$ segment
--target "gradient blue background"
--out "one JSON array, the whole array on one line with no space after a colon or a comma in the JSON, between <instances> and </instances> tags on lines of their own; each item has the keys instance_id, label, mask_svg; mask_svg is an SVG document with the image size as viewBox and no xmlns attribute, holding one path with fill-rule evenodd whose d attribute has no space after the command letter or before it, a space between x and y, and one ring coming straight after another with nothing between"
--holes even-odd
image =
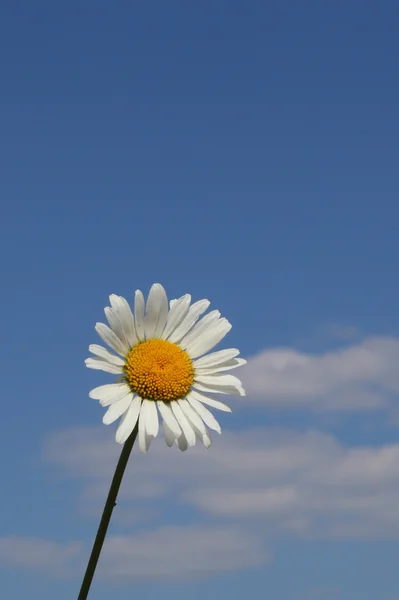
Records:
<instances>
[{"instance_id":1,"label":"gradient blue background","mask_svg":"<svg viewBox=\"0 0 399 600\"><path fill-rule=\"evenodd\" d=\"M0 533L65 540L93 536L94 522L77 522L69 506L72 489L60 489L53 474L36 459L43 439L52 430L98 423L99 413L86 396L95 379L83 366L88 344L95 341L93 328L111 291L129 297L137 286L147 291L152 282L161 281L173 297L190 291L194 298L208 297L234 324L228 341L248 356L268 347L290 344L304 351L322 351L335 344L322 331L328 322L354 326L365 334L399 334L398 237L399 70L398 4L392 1L280 2L222 0L130 2L17 0L0 3L0 175L1 193L0 246L2 328L0 349L2 412L0 435L3 486ZM281 540L273 550L273 561L265 568L223 576L207 581L179 584L135 583L133 588L96 588L93 598L174 598L240 598L245 594L284 600L325 599L315 588L340 588L324 597L346 600L390 600L399 594L398 545L393 542L297 542ZM63 582L3 566L1 595L10 600L33 598L66 600L75 597L78 580ZM368 432L346 418L329 428L337 437L350 442L397 440L397 431L384 427ZM246 427L277 418L263 410L242 415ZM296 419L288 414L277 419L291 423Z\"/></svg>"}]
</instances>

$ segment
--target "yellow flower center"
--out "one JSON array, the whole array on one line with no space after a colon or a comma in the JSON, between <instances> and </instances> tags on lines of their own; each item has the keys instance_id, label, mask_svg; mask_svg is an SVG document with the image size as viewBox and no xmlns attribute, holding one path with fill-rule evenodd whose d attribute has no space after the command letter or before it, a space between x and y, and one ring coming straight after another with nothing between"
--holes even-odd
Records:
<instances>
[{"instance_id":1,"label":"yellow flower center","mask_svg":"<svg viewBox=\"0 0 399 600\"><path fill-rule=\"evenodd\" d=\"M127 356L124 368L125 378L131 389L141 397L147 399L168 402L185 397L193 384L194 376L194 370L192 362L186 352L176 345L166 340L156 339L150 339L132 348Z\"/></svg>"}]
</instances>

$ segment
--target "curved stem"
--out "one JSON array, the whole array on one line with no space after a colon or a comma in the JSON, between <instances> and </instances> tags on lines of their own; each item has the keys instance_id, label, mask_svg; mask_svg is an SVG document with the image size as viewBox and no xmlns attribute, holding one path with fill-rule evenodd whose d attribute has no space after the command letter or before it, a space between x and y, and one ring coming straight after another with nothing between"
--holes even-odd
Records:
<instances>
[{"instance_id":1,"label":"curved stem","mask_svg":"<svg viewBox=\"0 0 399 600\"><path fill-rule=\"evenodd\" d=\"M80 590L78 600L86 600L89 593L92 581L108 528L109 524L116 501L120 486L128 460L138 433L138 424L136 426L124 445L118 462L116 468L105 505L92 550Z\"/></svg>"}]
</instances>

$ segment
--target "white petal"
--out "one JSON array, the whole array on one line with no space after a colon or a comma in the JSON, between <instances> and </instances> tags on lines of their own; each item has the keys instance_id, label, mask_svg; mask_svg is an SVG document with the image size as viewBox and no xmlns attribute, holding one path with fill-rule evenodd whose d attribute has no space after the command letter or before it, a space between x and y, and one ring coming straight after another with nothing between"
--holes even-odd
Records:
<instances>
[{"instance_id":1,"label":"white petal","mask_svg":"<svg viewBox=\"0 0 399 600\"><path fill-rule=\"evenodd\" d=\"M146 426L148 401L143 401L140 413L139 420L139 448L141 453L146 453L149 449L152 437L148 435Z\"/></svg>"},{"instance_id":2,"label":"white petal","mask_svg":"<svg viewBox=\"0 0 399 600\"><path fill-rule=\"evenodd\" d=\"M165 326L168 312L168 302L165 290L162 285L156 283L151 287L146 304L145 329L145 333L146 339L155 338L159 338Z\"/></svg>"},{"instance_id":3,"label":"white petal","mask_svg":"<svg viewBox=\"0 0 399 600\"><path fill-rule=\"evenodd\" d=\"M138 339L136 333L133 315L129 304L125 298L121 296L111 295L110 300L113 310L118 314L120 322L127 344L132 348L138 343Z\"/></svg>"},{"instance_id":4,"label":"white petal","mask_svg":"<svg viewBox=\"0 0 399 600\"><path fill-rule=\"evenodd\" d=\"M144 314L145 304L144 297L141 290L136 290L135 294L134 303L134 311L135 327L137 336L140 341L144 341L145 337L145 323Z\"/></svg>"},{"instance_id":5,"label":"white petal","mask_svg":"<svg viewBox=\"0 0 399 600\"><path fill-rule=\"evenodd\" d=\"M210 436L204 425L204 430L200 430L194 425L190 419L189 420L197 436L203 443L206 448L208 448L212 445L212 441Z\"/></svg>"},{"instance_id":6,"label":"white petal","mask_svg":"<svg viewBox=\"0 0 399 600\"><path fill-rule=\"evenodd\" d=\"M117 383L115 384L108 384L100 386L95 388L89 392L89 397L96 400L99 400L102 406L107 406L116 402L125 397L131 391L129 387L126 383Z\"/></svg>"},{"instance_id":7,"label":"white petal","mask_svg":"<svg viewBox=\"0 0 399 600\"><path fill-rule=\"evenodd\" d=\"M225 412L232 412L231 408L227 405L219 401L209 397L201 393L194 390L190 390L189 396L207 405Z\"/></svg>"},{"instance_id":8,"label":"white petal","mask_svg":"<svg viewBox=\"0 0 399 600\"><path fill-rule=\"evenodd\" d=\"M110 328L121 341L128 347L127 341L125 337L123 329L118 313L112 308L108 306L104 308L104 312L109 324ZM110 295L110 300L112 297Z\"/></svg>"},{"instance_id":9,"label":"white petal","mask_svg":"<svg viewBox=\"0 0 399 600\"><path fill-rule=\"evenodd\" d=\"M182 434L181 429L171 409L169 404L159 401L158 400L157 405L161 415L164 421L168 426L168 427L173 433L175 437L178 437Z\"/></svg>"},{"instance_id":10,"label":"white petal","mask_svg":"<svg viewBox=\"0 0 399 600\"><path fill-rule=\"evenodd\" d=\"M221 429L219 424L214 417L211 412L206 409L203 405L190 395L187 398L187 399L191 405L203 420L206 425L220 434L221 433Z\"/></svg>"},{"instance_id":11,"label":"white petal","mask_svg":"<svg viewBox=\"0 0 399 600\"><path fill-rule=\"evenodd\" d=\"M214 327L204 333L191 344L189 349L187 347L187 352L192 359L194 359L204 354L210 350L224 338L231 328L231 324L226 319L221 318Z\"/></svg>"},{"instance_id":12,"label":"white petal","mask_svg":"<svg viewBox=\"0 0 399 600\"><path fill-rule=\"evenodd\" d=\"M149 435L155 438L158 434L159 430L159 423L157 410L155 402L150 400L145 400L148 404L146 408L147 413L146 418L146 430Z\"/></svg>"},{"instance_id":13,"label":"white petal","mask_svg":"<svg viewBox=\"0 0 399 600\"><path fill-rule=\"evenodd\" d=\"M134 429L136 425L139 416L141 405L141 398L136 396L131 403L129 408L122 418L118 428L116 434L115 438L117 443L122 444L126 441Z\"/></svg>"},{"instance_id":14,"label":"white petal","mask_svg":"<svg viewBox=\"0 0 399 600\"><path fill-rule=\"evenodd\" d=\"M184 434L183 433L180 437L175 439L175 442L180 451L186 451L189 445L187 440Z\"/></svg>"},{"instance_id":15,"label":"white petal","mask_svg":"<svg viewBox=\"0 0 399 600\"><path fill-rule=\"evenodd\" d=\"M168 339L168 338L180 324L187 315L189 310L191 300L191 296L187 294L178 300L174 301L173 305L171 304L171 309L168 315L166 325L161 337L164 339Z\"/></svg>"},{"instance_id":16,"label":"white petal","mask_svg":"<svg viewBox=\"0 0 399 600\"><path fill-rule=\"evenodd\" d=\"M163 421L163 425L165 434L165 440L168 447L171 447L173 444L176 438L175 434L170 429L165 421Z\"/></svg>"},{"instance_id":17,"label":"white petal","mask_svg":"<svg viewBox=\"0 0 399 600\"><path fill-rule=\"evenodd\" d=\"M123 359L118 356L116 356L103 347L92 343L89 347L89 351L93 354L105 360L105 361L118 366L124 366L125 362Z\"/></svg>"},{"instance_id":18,"label":"white petal","mask_svg":"<svg viewBox=\"0 0 399 600\"><path fill-rule=\"evenodd\" d=\"M206 375L196 374L193 386L199 389L198 384L207 387L211 392L213 388L216 393L223 393L223 389L230 390L230 388L234 389L236 394L243 396L245 396L245 391L240 380L236 377L232 375L228 374L221 375L217 374L211 375ZM227 390L225 393L229 393Z\"/></svg>"},{"instance_id":19,"label":"white petal","mask_svg":"<svg viewBox=\"0 0 399 600\"><path fill-rule=\"evenodd\" d=\"M94 357L90 357L84 360L87 367L92 369L99 370L114 374L119 374L123 372L122 367L111 364L107 362L100 358Z\"/></svg>"},{"instance_id":20,"label":"white petal","mask_svg":"<svg viewBox=\"0 0 399 600\"><path fill-rule=\"evenodd\" d=\"M195 434L191 426L178 403L175 400L170 403L174 415L180 426L189 446L194 446L196 441Z\"/></svg>"},{"instance_id":21,"label":"white petal","mask_svg":"<svg viewBox=\"0 0 399 600\"><path fill-rule=\"evenodd\" d=\"M206 434L202 435L202 441L204 445L208 450L212 444L212 439L209 434L210 433L204 433Z\"/></svg>"},{"instance_id":22,"label":"white petal","mask_svg":"<svg viewBox=\"0 0 399 600\"><path fill-rule=\"evenodd\" d=\"M196 322L201 315L206 311L210 304L209 300L200 300L190 306L189 310L186 316L177 328L173 331L168 340L174 343L178 343L186 334Z\"/></svg>"},{"instance_id":23,"label":"white petal","mask_svg":"<svg viewBox=\"0 0 399 600\"><path fill-rule=\"evenodd\" d=\"M211 385L213 386L203 384L196 382L192 385L199 391L208 394L222 394L234 396L235 395L242 396L246 396L244 388L238 388L231 386L221 386Z\"/></svg>"},{"instance_id":24,"label":"white petal","mask_svg":"<svg viewBox=\"0 0 399 600\"><path fill-rule=\"evenodd\" d=\"M118 338L112 330L106 325L102 323L96 323L95 329L96 331L107 345L109 346L120 355L125 356L129 350L129 349L126 343Z\"/></svg>"},{"instance_id":25,"label":"white petal","mask_svg":"<svg viewBox=\"0 0 399 600\"><path fill-rule=\"evenodd\" d=\"M139 443L140 452L145 453L146 451L146 438L145 407L145 403L143 403L141 409L139 417L139 429L138 433Z\"/></svg>"},{"instance_id":26,"label":"white petal","mask_svg":"<svg viewBox=\"0 0 399 600\"><path fill-rule=\"evenodd\" d=\"M112 404L108 409L104 415L102 421L104 424L108 425L112 423L125 413L129 407L132 401L133 393L130 393L122 399L117 402Z\"/></svg>"},{"instance_id":27,"label":"white petal","mask_svg":"<svg viewBox=\"0 0 399 600\"><path fill-rule=\"evenodd\" d=\"M226 371L232 370L238 367L245 365L248 362L244 359L240 358L235 358L215 366L211 367L203 367L205 368L199 367L195 369L195 370L198 375L208 375L220 373Z\"/></svg>"},{"instance_id":28,"label":"white petal","mask_svg":"<svg viewBox=\"0 0 399 600\"><path fill-rule=\"evenodd\" d=\"M215 326L215 323L220 319L220 313L217 309L209 313L200 320L189 332L181 341L179 344L183 349L189 348L192 343L197 339L204 333Z\"/></svg>"},{"instance_id":29,"label":"white petal","mask_svg":"<svg viewBox=\"0 0 399 600\"><path fill-rule=\"evenodd\" d=\"M214 352L197 359L194 363L195 368L206 368L215 366L235 358L240 352L238 349L232 348Z\"/></svg>"},{"instance_id":30,"label":"white petal","mask_svg":"<svg viewBox=\"0 0 399 600\"><path fill-rule=\"evenodd\" d=\"M198 414L192 407L186 399L178 401L179 405L190 423L193 426L200 432L201 436L205 435L207 432L204 423L201 418Z\"/></svg>"},{"instance_id":31,"label":"white petal","mask_svg":"<svg viewBox=\"0 0 399 600\"><path fill-rule=\"evenodd\" d=\"M171 299L170 302L170 309L172 309L176 302L177 302L183 299L186 295L181 296L180 298L176 299Z\"/></svg>"}]
</instances>

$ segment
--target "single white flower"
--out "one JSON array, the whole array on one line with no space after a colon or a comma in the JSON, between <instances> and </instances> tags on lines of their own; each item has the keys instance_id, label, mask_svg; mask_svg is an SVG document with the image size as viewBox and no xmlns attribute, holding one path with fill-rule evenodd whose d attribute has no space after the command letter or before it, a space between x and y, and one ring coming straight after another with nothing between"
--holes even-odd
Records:
<instances>
[{"instance_id":1,"label":"single white flower","mask_svg":"<svg viewBox=\"0 0 399 600\"><path fill-rule=\"evenodd\" d=\"M109 407L103 418L103 424L109 424L122 417L116 433L116 441L121 444L127 440L138 422L139 450L145 454L159 430L158 410L162 418L166 442L169 447L175 442L182 452L195 443L198 436L207 448L212 444L207 427L221 433L220 425L205 405L224 411L232 412L227 405L209 396L211 393L245 395L241 381L236 377L225 372L245 364L245 360L237 357L240 350L228 349L206 354L222 340L231 328L230 323L215 310L200 318L210 305L209 300L201 300L192 304L190 294L171 301L169 307L166 292L160 284L154 284L151 288L146 304L142 292L137 289L134 300L134 315L125 297L110 295L110 307L105 307L105 314L109 324L97 323L95 329L103 340L117 355L98 345L89 345L89 351L96 356L85 359L86 366L118 375L116 383L103 385L92 390L88 396L99 401L102 406Z\"/></svg>"}]
</instances>

